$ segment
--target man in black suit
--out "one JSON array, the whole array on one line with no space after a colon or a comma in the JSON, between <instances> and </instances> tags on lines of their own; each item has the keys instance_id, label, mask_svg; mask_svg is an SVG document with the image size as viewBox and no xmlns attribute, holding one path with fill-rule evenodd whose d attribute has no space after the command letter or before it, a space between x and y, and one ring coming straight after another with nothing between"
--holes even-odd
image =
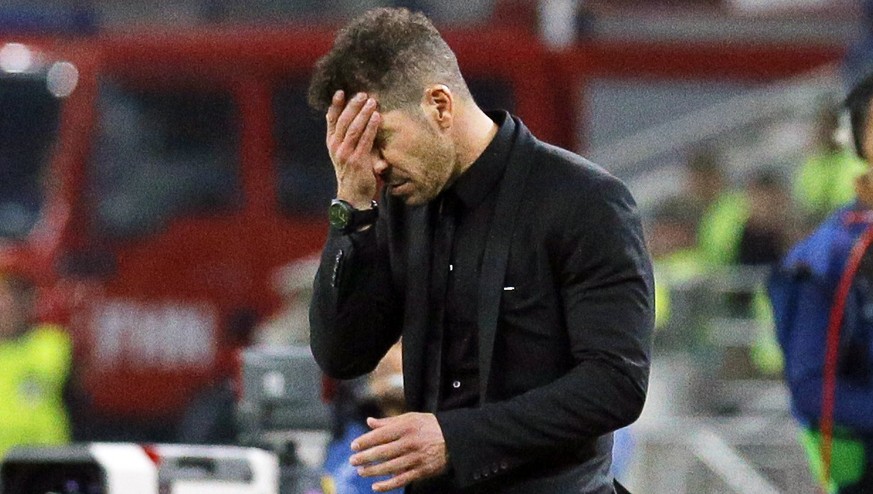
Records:
<instances>
[{"instance_id":1,"label":"man in black suit","mask_svg":"<svg viewBox=\"0 0 873 494\"><path fill-rule=\"evenodd\" d=\"M336 171L339 191L329 210L331 229L316 279L311 311L311 345L316 360L328 375L345 380L371 371L390 347L402 336L406 401L410 412L392 418L367 420L371 431L354 441L352 462L363 476L391 475L391 479L373 484L377 492L404 486L413 493L612 493L611 463L612 431L635 421L643 408L647 386L653 318L653 281L634 200L619 181L580 156L538 141L518 119L504 112L484 113L473 100L451 50L426 17L400 9L376 9L356 19L340 31L331 51L319 61L310 86L310 105L327 112L327 146ZM374 201L379 177L385 183L378 206Z\"/></svg>"}]
</instances>

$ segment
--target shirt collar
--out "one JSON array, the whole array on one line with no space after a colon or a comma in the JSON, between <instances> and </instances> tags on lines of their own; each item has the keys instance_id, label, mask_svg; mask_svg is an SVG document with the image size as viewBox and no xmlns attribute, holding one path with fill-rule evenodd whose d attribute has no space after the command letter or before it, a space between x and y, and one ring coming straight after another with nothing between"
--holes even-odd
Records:
<instances>
[{"instance_id":1,"label":"shirt collar","mask_svg":"<svg viewBox=\"0 0 873 494\"><path fill-rule=\"evenodd\" d=\"M458 198L465 208L474 208L480 204L488 194L499 182L505 170L511 148L516 125L507 112L485 112L499 127L494 137L483 152L473 163L455 182L448 190Z\"/></svg>"}]
</instances>

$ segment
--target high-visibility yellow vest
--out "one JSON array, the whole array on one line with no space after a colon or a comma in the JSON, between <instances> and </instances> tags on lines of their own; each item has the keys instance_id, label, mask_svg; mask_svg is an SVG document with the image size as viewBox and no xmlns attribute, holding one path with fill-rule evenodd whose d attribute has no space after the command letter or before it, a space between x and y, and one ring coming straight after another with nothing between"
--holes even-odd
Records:
<instances>
[{"instance_id":1,"label":"high-visibility yellow vest","mask_svg":"<svg viewBox=\"0 0 873 494\"><path fill-rule=\"evenodd\" d=\"M810 156L803 164L795 180L794 187L794 196L804 213L819 221L840 207L853 201L855 197L855 189L854 184L855 178L863 174L867 169L866 163L857 156L854 151L846 148L831 152L824 152Z\"/></svg>"},{"instance_id":2,"label":"high-visibility yellow vest","mask_svg":"<svg viewBox=\"0 0 873 494\"><path fill-rule=\"evenodd\" d=\"M743 230L749 216L747 199L744 193L740 191L730 191L722 194L705 210L698 226L698 244L705 261L712 266L725 266L736 262Z\"/></svg>"},{"instance_id":3,"label":"high-visibility yellow vest","mask_svg":"<svg viewBox=\"0 0 873 494\"><path fill-rule=\"evenodd\" d=\"M62 399L63 388L68 378L71 363L72 347L69 337L60 327L49 325L41 325L16 338L0 341L0 459L12 446L26 444L62 444L69 441L70 430L68 418Z\"/></svg>"}]
</instances>

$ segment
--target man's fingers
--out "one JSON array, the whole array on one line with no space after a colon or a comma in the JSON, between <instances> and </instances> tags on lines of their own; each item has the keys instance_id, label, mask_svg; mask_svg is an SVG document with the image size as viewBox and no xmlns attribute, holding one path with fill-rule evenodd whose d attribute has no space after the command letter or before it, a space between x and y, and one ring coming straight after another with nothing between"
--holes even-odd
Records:
<instances>
[{"instance_id":1,"label":"man's fingers","mask_svg":"<svg viewBox=\"0 0 873 494\"><path fill-rule=\"evenodd\" d=\"M367 123L355 149L355 155L362 156L369 154L373 150L373 146L375 139L381 120L381 116L377 111L373 111L370 115Z\"/></svg>"},{"instance_id":2,"label":"man's fingers","mask_svg":"<svg viewBox=\"0 0 873 494\"><path fill-rule=\"evenodd\" d=\"M445 471L447 464L444 440L436 418L431 414L407 413L398 416L380 419L368 418L367 423L373 430L355 439L352 443L352 449L357 452L350 459L351 465L358 467L359 474L363 476L389 475L396 474L392 479L374 484L374 489L380 492L403 486L412 481L432 476Z\"/></svg>"},{"instance_id":3,"label":"man's fingers","mask_svg":"<svg viewBox=\"0 0 873 494\"><path fill-rule=\"evenodd\" d=\"M392 442L375 446L355 454L350 457L349 461L352 466L363 466L377 462L387 461L399 457L408 452L409 448L399 441L392 441Z\"/></svg>"},{"instance_id":4,"label":"man's fingers","mask_svg":"<svg viewBox=\"0 0 873 494\"><path fill-rule=\"evenodd\" d=\"M367 100L366 94L362 93L357 93L352 99L348 101L337 119L333 135L334 142L344 142L348 128L357 116Z\"/></svg>"},{"instance_id":5,"label":"man's fingers","mask_svg":"<svg viewBox=\"0 0 873 494\"><path fill-rule=\"evenodd\" d=\"M367 425L372 429L375 429L383 426L386 425L386 420L372 417L368 417L366 420Z\"/></svg>"},{"instance_id":6,"label":"man's fingers","mask_svg":"<svg viewBox=\"0 0 873 494\"><path fill-rule=\"evenodd\" d=\"M356 148L361 137L364 133L371 116L376 111L376 103L374 99L368 98L364 103L347 128L343 141L343 145L347 145L352 149Z\"/></svg>"},{"instance_id":7,"label":"man's fingers","mask_svg":"<svg viewBox=\"0 0 873 494\"><path fill-rule=\"evenodd\" d=\"M397 428L391 428L383 427L369 432L357 438L352 442L351 447L353 451L361 452L377 446L390 443L401 438L404 432Z\"/></svg>"},{"instance_id":8,"label":"man's fingers","mask_svg":"<svg viewBox=\"0 0 873 494\"><path fill-rule=\"evenodd\" d=\"M332 103L328 109L326 115L328 136L334 135L337 120L343 108L345 98L343 90L340 90L335 92L332 99Z\"/></svg>"},{"instance_id":9,"label":"man's fingers","mask_svg":"<svg viewBox=\"0 0 873 494\"><path fill-rule=\"evenodd\" d=\"M400 474L415 467L418 462L415 456L411 454L405 454L380 462L368 464L358 467L357 471L360 476L367 477L386 475Z\"/></svg>"},{"instance_id":10,"label":"man's fingers","mask_svg":"<svg viewBox=\"0 0 873 494\"><path fill-rule=\"evenodd\" d=\"M335 149L333 156L341 163L352 162L360 163L360 158L369 155L372 145L372 141L368 145L360 142L366 130L372 115L375 111L377 105L374 99L367 99L346 129L345 134L337 144L337 142L340 138L340 130L333 136ZM359 145L368 148L363 152L358 152ZM341 121L345 114L345 109L340 119ZM351 103L347 108L351 107Z\"/></svg>"},{"instance_id":11,"label":"man's fingers","mask_svg":"<svg viewBox=\"0 0 873 494\"><path fill-rule=\"evenodd\" d=\"M403 487L414 481L425 477L424 473L418 470L411 470L392 477L384 481L377 482L372 485L373 490L377 492L384 492Z\"/></svg>"}]
</instances>

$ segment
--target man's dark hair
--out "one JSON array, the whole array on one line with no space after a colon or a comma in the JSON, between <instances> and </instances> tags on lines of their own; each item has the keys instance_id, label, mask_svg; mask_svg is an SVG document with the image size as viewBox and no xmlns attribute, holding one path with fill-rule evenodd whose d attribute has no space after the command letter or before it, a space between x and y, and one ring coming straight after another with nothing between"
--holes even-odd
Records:
<instances>
[{"instance_id":1,"label":"man's dark hair","mask_svg":"<svg viewBox=\"0 0 873 494\"><path fill-rule=\"evenodd\" d=\"M863 78L851 91L845 101L845 106L849 113L853 140L857 154L862 158L866 160L872 157L865 156L863 147L871 98L873 98L873 72Z\"/></svg>"},{"instance_id":2,"label":"man's dark hair","mask_svg":"<svg viewBox=\"0 0 873 494\"><path fill-rule=\"evenodd\" d=\"M317 62L309 87L308 100L311 107L323 111L329 107L334 93L342 89L348 98L360 91L378 95L381 111L387 111L417 105L421 100L424 88L430 84L444 84L455 94L463 98L471 97L468 88L460 72L455 55L426 16L401 8L378 8L365 13L340 30L329 53Z\"/></svg>"}]
</instances>

